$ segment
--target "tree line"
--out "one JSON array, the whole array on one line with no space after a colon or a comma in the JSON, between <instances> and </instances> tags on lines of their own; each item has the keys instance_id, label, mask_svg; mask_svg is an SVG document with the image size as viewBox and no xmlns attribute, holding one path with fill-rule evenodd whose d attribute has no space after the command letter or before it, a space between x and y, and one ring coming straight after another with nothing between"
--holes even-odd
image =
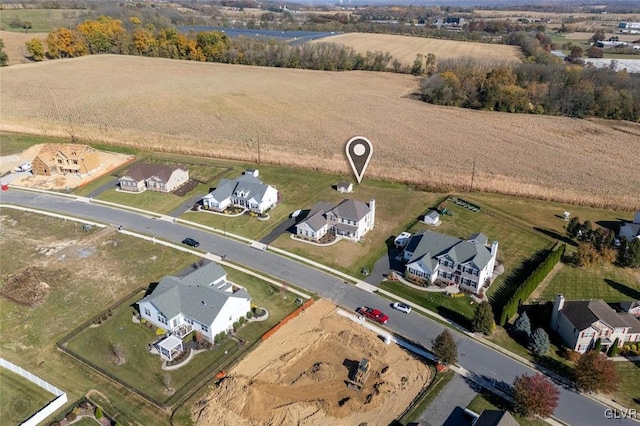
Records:
<instances>
[{"instance_id":1,"label":"tree line","mask_svg":"<svg viewBox=\"0 0 640 426\"><path fill-rule=\"evenodd\" d=\"M352 70L385 71L392 59L389 53L377 52L358 53L352 48L331 43L305 44L290 47L285 41L248 38L231 39L223 33L214 31L182 33L171 27L157 29L152 25L143 25L139 18L131 17L129 23L133 25L133 30L126 29L121 21L104 15L95 20L87 20L70 29L60 28L49 33L44 44L40 39L33 39L26 42L27 49L34 60L39 61L47 57L52 59L76 57L91 54L122 54L235 64L337 71Z\"/></svg>"}]
</instances>

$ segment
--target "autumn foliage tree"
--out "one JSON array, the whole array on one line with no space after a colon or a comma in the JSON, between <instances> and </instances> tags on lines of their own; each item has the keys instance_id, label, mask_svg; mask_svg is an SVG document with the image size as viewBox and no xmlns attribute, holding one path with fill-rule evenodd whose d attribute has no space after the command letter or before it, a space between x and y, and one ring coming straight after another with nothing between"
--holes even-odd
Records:
<instances>
[{"instance_id":1,"label":"autumn foliage tree","mask_svg":"<svg viewBox=\"0 0 640 426\"><path fill-rule=\"evenodd\" d=\"M35 62L36 61L41 61L45 59L45 51L44 46L41 40L37 38L29 40L25 43L27 50Z\"/></svg>"},{"instance_id":2,"label":"autumn foliage tree","mask_svg":"<svg viewBox=\"0 0 640 426\"><path fill-rule=\"evenodd\" d=\"M576 383L583 391L592 392L612 392L617 389L618 379L617 369L614 362L608 359L606 355L598 351L593 350L582 355L576 364L575 371Z\"/></svg>"},{"instance_id":3,"label":"autumn foliage tree","mask_svg":"<svg viewBox=\"0 0 640 426\"><path fill-rule=\"evenodd\" d=\"M558 404L559 392L555 385L551 381L541 374L537 373L531 376L523 375L516 378L513 385L513 394L515 411L524 417L539 417L546 418L551 416Z\"/></svg>"},{"instance_id":4,"label":"autumn foliage tree","mask_svg":"<svg viewBox=\"0 0 640 426\"><path fill-rule=\"evenodd\" d=\"M85 55L89 53L87 46L81 35L78 31L65 28L61 28L50 32L46 40L49 57L54 58L71 58Z\"/></svg>"},{"instance_id":5,"label":"autumn foliage tree","mask_svg":"<svg viewBox=\"0 0 640 426\"><path fill-rule=\"evenodd\" d=\"M458 351L457 350L457 345L450 332L446 329L432 341L432 348L435 355L437 356L438 360L441 364L448 365L457 362Z\"/></svg>"}]
</instances>

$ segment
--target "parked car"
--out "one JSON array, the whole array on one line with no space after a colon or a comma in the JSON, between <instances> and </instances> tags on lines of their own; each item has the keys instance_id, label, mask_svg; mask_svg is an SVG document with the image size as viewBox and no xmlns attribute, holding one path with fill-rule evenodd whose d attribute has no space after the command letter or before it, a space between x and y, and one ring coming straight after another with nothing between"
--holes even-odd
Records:
<instances>
[{"instance_id":1,"label":"parked car","mask_svg":"<svg viewBox=\"0 0 640 426\"><path fill-rule=\"evenodd\" d=\"M14 168L15 172L28 172L32 170L32 166L30 162L25 162L20 165Z\"/></svg>"},{"instance_id":2,"label":"parked car","mask_svg":"<svg viewBox=\"0 0 640 426\"><path fill-rule=\"evenodd\" d=\"M380 310L371 308L369 307L363 306L356 308L356 312L372 320L381 324L387 324L389 317L381 312Z\"/></svg>"},{"instance_id":3,"label":"parked car","mask_svg":"<svg viewBox=\"0 0 640 426\"><path fill-rule=\"evenodd\" d=\"M411 312L411 307L403 303L397 302L396 302L392 304L393 309L403 312L407 314Z\"/></svg>"},{"instance_id":4,"label":"parked car","mask_svg":"<svg viewBox=\"0 0 640 426\"><path fill-rule=\"evenodd\" d=\"M199 242L194 239L190 238L186 238L181 242L184 244L193 247L197 247L201 244Z\"/></svg>"}]
</instances>

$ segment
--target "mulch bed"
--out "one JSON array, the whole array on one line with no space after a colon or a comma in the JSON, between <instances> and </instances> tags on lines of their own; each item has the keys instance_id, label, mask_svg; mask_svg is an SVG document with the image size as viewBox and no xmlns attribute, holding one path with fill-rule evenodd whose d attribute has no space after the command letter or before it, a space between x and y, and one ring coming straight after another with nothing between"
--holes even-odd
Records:
<instances>
[{"instance_id":1,"label":"mulch bed","mask_svg":"<svg viewBox=\"0 0 640 426\"><path fill-rule=\"evenodd\" d=\"M198 181L191 179L188 182L183 185L172 192L173 194L178 196L183 197L197 186L199 183Z\"/></svg>"}]
</instances>

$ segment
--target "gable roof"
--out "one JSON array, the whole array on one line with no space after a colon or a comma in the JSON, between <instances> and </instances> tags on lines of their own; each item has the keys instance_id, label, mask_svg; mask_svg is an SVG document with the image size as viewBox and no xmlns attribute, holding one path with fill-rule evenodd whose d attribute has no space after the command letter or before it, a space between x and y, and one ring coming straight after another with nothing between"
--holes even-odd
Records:
<instances>
[{"instance_id":1,"label":"gable roof","mask_svg":"<svg viewBox=\"0 0 640 426\"><path fill-rule=\"evenodd\" d=\"M355 221L359 221L367 215L371 211L369 206L365 203L361 201L352 199L344 199L330 211L338 217Z\"/></svg>"},{"instance_id":2,"label":"gable roof","mask_svg":"<svg viewBox=\"0 0 640 426\"><path fill-rule=\"evenodd\" d=\"M640 307L640 300L636 301L624 301L619 303L620 307L623 311L628 312L633 309L638 308Z\"/></svg>"},{"instance_id":3,"label":"gable roof","mask_svg":"<svg viewBox=\"0 0 640 426\"><path fill-rule=\"evenodd\" d=\"M508 411L498 410L483 410L481 414L478 418L474 423L474 426L520 426L515 419Z\"/></svg>"},{"instance_id":4,"label":"gable roof","mask_svg":"<svg viewBox=\"0 0 640 426\"><path fill-rule=\"evenodd\" d=\"M560 311L571 323L576 329L581 331L586 329L599 320L612 327L628 327L627 323L610 307L602 300L589 300L587 301L566 301L563 307Z\"/></svg>"},{"instance_id":5,"label":"gable roof","mask_svg":"<svg viewBox=\"0 0 640 426\"><path fill-rule=\"evenodd\" d=\"M137 181L141 181L155 176L161 179L165 182L169 180L174 171L181 169L186 170L183 166L174 166L156 163L135 163L128 170L124 177L129 177Z\"/></svg>"},{"instance_id":6,"label":"gable roof","mask_svg":"<svg viewBox=\"0 0 640 426\"><path fill-rule=\"evenodd\" d=\"M436 258L445 255L449 256L455 263L463 263L472 262L478 267L482 269L488 264L492 257L490 250L484 245L477 242L476 240L470 241L426 230L417 233L412 237L407 246L406 250L413 253L408 263L412 263L420 260L427 265L432 265L431 271L437 262Z\"/></svg>"},{"instance_id":7,"label":"gable roof","mask_svg":"<svg viewBox=\"0 0 640 426\"><path fill-rule=\"evenodd\" d=\"M216 200L220 201L226 199L239 192L243 192L247 194L245 197L239 197L248 200L252 198L256 200L259 204L261 202L270 185L265 184L259 179L251 175L247 174L233 180L225 179L221 179L217 187L208 195Z\"/></svg>"},{"instance_id":8,"label":"gable roof","mask_svg":"<svg viewBox=\"0 0 640 426\"><path fill-rule=\"evenodd\" d=\"M440 215L439 214L436 210L430 210L425 216L430 218L434 220L439 218Z\"/></svg>"},{"instance_id":9,"label":"gable roof","mask_svg":"<svg viewBox=\"0 0 640 426\"><path fill-rule=\"evenodd\" d=\"M49 166L55 165L55 156L59 153L68 158L73 159L82 159L82 155L87 152L94 152L95 150L91 146L80 144L44 144L34 159L38 158Z\"/></svg>"},{"instance_id":10,"label":"gable roof","mask_svg":"<svg viewBox=\"0 0 640 426\"><path fill-rule=\"evenodd\" d=\"M212 262L180 278L172 276L163 277L151 294L137 302L151 302L166 318L170 319L181 313L205 325L209 325L213 322L228 299L233 298L251 299L245 288L234 293L225 291L228 285L220 289L210 285L215 281L225 276L226 272L216 263Z\"/></svg>"},{"instance_id":11,"label":"gable roof","mask_svg":"<svg viewBox=\"0 0 640 426\"><path fill-rule=\"evenodd\" d=\"M348 188L352 186L353 185L351 182L341 181L342 182L338 182L336 186L338 189L343 188Z\"/></svg>"},{"instance_id":12,"label":"gable roof","mask_svg":"<svg viewBox=\"0 0 640 426\"><path fill-rule=\"evenodd\" d=\"M328 211L333 207L331 204L324 202L318 202L313 205L308 214L306 219L298 225L307 224L314 232L317 231L327 224L327 221L324 215Z\"/></svg>"}]
</instances>

